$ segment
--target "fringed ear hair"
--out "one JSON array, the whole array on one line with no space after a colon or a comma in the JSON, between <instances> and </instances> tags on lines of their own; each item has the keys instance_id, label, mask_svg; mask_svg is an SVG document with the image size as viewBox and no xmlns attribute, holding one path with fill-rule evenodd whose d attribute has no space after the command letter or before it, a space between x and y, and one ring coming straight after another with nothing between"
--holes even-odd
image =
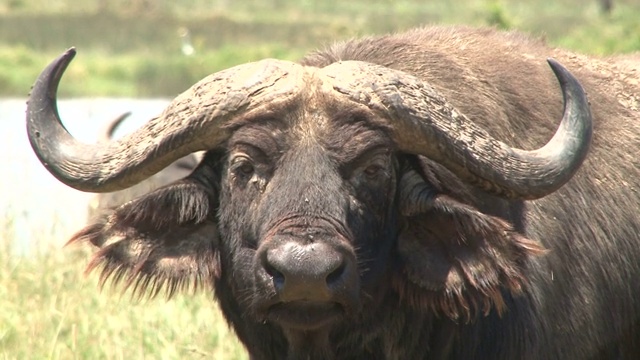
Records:
<instances>
[{"instance_id":1,"label":"fringed ear hair","mask_svg":"<svg viewBox=\"0 0 640 360\"><path fill-rule=\"evenodd\" d=\"M178 290L195 289L212 284L214 279L220 276L218 245L219 237L215 220L215 199L211 189L192 179L188 178L152 192L118 207L112 213L74 235L68 243L88 242L99 248L88 265L87 272L101 266L100 283L102 287L110 279L113 284L123 282L125 288L132 288L134 296L145 296L154 297L164 290L165 295L170 297Z\"/></svg>"},{"instance_id":2,"label":"fringed ear hair","mask_svg":"<svg viewBox=\"0 0 640 360\"><path fill-rule=\"evenodd\" d=\"M404 300L414 307L443 314L453 319L463 319L467 322L479 313L486 315L494 308L500 315L505 309L503 289L515 295L520 294L526 286L525 266L528 258L545 252L540 244L525 237L513 229L512 225L499 217L488 215L447 195L441 194L428 185L417 172L408 169L403 176L400 195L401 211L405 218L407 226L398 238L398 271L394 278L394 286Z\"/></svg>"}]
</instances>

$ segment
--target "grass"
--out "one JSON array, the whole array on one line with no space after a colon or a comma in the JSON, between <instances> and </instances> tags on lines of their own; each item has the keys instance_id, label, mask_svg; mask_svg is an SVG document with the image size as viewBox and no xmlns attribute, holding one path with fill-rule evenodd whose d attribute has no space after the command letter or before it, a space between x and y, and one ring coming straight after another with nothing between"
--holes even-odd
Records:
<instances>
[{"instance_id":1,"label":"grass","mask_svg":"<svg viewBox=\"0 0 640 360\"><path fill-rule=\"evenodd\" d=\"M277 45L269 44L262 45L243 50L236 47L225 46L214 52L208 52L191 57L187 57L179 53L168 53L160 59L139 53L125 53L117 55L110 55L100 50L88 51L78 48L76 57L66 72L60 87L60 97L106 96L123 97L158 97L175 96L210 73L241 63L252 61L282 53L291 54L299 54L294 51L285 51ZM44 66L59 54L49 53L40 54L30 51L23 46L11 47L0 46L0 69L11 67L16 63L23 64L12 71L0 71L0 96L27 96L30 86L25 83L25 78L35 79Z\"/></svg>"},{"instance_id":2,"label":"grass","mask_svg":"<svg viewBox=\"0 0 640 360\"><path fill-rule=\"evenodd\" d=\"M76 247L64 249L51 249L26 257L15 256L6 242L0 242L0 359L181 359L247 359L246 354L220 314L211 294L200 293L179 295L169 301L161 299L135 301L127 294L122 294L107 287L102 292L98 290L96 274L84 276L83 272L89 257L87 249ZM11 223L5 218L1 235L4 240L12 237Z\"/></svg>"},{"instance_id":3,"label":"grass","mask_svg":"<svg viewBox=\"0 0 640 360\"><path fill-rule=\"evenodd\" d=\"M0 6L0 96L25 96L34 80L45 65L67 47L76 46L79 54L70 69L61 88L61 96L111 96L172 97L208 74L234 65L267 57L295 60L308 51L333 41L361 35L385 33L433 23L487 25L508 29L519 29L545 38L552 44L591 54L604 55L640 50L640 4L635 0L616 0L613 12L608 15L600 14L596 0L537 0L525 1L487 0L433 1L407 0L302 1L280 0L207 1L195 0L182 2L154 1L82 1L60 0L53 3L40 0L11 0ZM192 56L185 56L181 51L185 32L195 51Z\"/></svg>"}]
</instances>

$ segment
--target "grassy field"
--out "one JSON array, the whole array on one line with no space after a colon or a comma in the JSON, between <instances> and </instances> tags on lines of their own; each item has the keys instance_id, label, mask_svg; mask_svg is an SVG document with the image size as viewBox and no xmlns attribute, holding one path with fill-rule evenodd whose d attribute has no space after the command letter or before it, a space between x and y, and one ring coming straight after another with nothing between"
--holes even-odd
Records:
<instances>
[{"instance_id":1,"label":"grassy field","mask_svg":"<svg viewBox=\"0 0 640 360\"><path fill-rule=\"evenodd\" d=\"M36 76L51 59L70 46L77 46L78 56L65 76L61 89L62 96L98 96L165 97L175 95L209 73L241 63L267 57L296 59L307 51L332 41L370 33L383 33L431 23L488 25L521 30L544 37L552 44L591 54L603 55L640 50L640 3L636 0L618 0L611 15L601 14L596 0L534 0L528 1L470 0L448 1L403 0L311 1L276 0L214 1L192 0L179 2L130 0L88 1L0 0L0 96L26 96ZM191 358L244 359L246 355L220 315L209 293L179 295L167 303L161 299L139 302L108 288L99 293L96 275L82 276L89 254L84 248L46 249L27 256L16 256L8 244L15 234L10 211L4 211L0 223L0 359L174 359ZM187 43L185 33L194 52L186 56L181 47ZM44 243L53 234L40 234ZM0 208L9 209L11 204L0 204Z\"/></svg>"},{"instance_id":2,"label":"grassy field","mask_svg":"<svg viewBox=\"0 0 640 360\"><path fill-rule=\"evenodd\" d=\"M126 293L122 294L107 287L100 293L97 284L97 276L83 276L89 256L87 249L72 247L64 250L50 249L24 257L14 256L5 242L0 249L0 359L66 359L247 359L246 354L221 316L210 293L180 294L168 302L161 299L135 301ZM5 239L11 235L11 225L5 217L3 235Z\"/></svg>"},{"instance_id":3,"label":"grassy field","mask_svg":"<svg viewBox=\"0 0 640 360\"><path fill-rule=\"evenodd\" d=\"M588 53L602 55L640 50L640 3L636 0L616 0L614 10L608 15L600 13L597 0L537 0L525 1L487 0L431 1L414 0L302 1L275 0L267 1L196 1L174 2L155 0L81 1L8 0L0 3L0 96L24 96L42 67L69 46L76 46L79 54L65 78L61 91L62 96L173 96L208 74L244 62L270 57L292 60L298 58L305 52L333 41L365 34L384 33L432 23L488 25L521 30L546 38L552 44ZM190 45L194 53L189 57L183 54L184 45Z\"/></svg>"}]
</instances>

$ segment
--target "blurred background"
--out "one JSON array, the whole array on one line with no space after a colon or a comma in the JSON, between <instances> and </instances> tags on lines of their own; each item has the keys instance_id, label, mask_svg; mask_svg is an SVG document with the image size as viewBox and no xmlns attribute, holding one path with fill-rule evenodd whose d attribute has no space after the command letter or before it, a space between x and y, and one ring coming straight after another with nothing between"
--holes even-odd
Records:
<instances>
[{"instance_id":1,"label":"blurred background","mask_svg":"<svg viewBox=\"0 0 640 360\"><path fill-rule=\"evenodd\" d=\"M162 110L168 100L209 74L231 66L268 57L295 60L308 51L345 38L399 31L428 24L463 24L519 30L544 39L552 45L599 56L640 51L640 0L210 0L0 0L0 214L0 359L83 359L194 358L243 359L247 357L218 313L209 293L180 295L168 303L161 299L139 302L108 288L99 293L96 275L82 276L90 251L76 246L61 248L67 239L87 222L88 205L93 196L62 186L40 165L31 151L25 132L25 103L30 87L41 70L64 50L74 45L79 53L61 81L59 110L70 132L85 142L96 142L106 124L127 110L133 113L115 133L116 137L132 130Z\"/></svg>"},{"instance_id":2,"label":"blurred background","mask_svg":"<svg viewBox=\"0 0 640 360\"><path fill-rule=\"evenodd\" d=\"M0 96L24 96L42 67L66 48L76 46L79 55L65 78L61 91L62 96L104 96L165 97L175 95L210 73L237 64L266 57L296 59L306 52L336 40L368 34L392 32L432 23L486 25L509 29L519 29L547 39L552 44L591 54L605 55L620 52L630 52L640 48L639 0L349 0L186 0L182 1L154 0L1 0L0 5Z\"/></svg>"}]
</instances>

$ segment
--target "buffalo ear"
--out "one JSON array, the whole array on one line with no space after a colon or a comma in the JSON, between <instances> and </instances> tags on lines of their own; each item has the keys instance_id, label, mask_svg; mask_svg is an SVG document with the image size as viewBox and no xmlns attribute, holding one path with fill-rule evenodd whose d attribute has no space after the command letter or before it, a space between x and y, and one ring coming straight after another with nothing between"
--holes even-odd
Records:
<instances>
[{"instance_id":1,"label":"buffalo ear","mask_svg":"<svg viewBox=\"0 0 640 360\"><path fill-rule=\"evenodd\" d=\"M494 308L500 315L505 309L503 289L515 295L522 293L527 285L526 268L528 258L545 252L543 248L537 241L530 240L515 230L511 224L501 218L486 214L469 205L433 189L412 169L403 178L401 197L401 207L407 226L399 236L397 248L398 256L398 270L394 276L393 285L403 299L412 307L444 314L453 319L463 319L468 321L481 312L486 315Z\"/></svg>"},{"instance_id":2,"label":"buffalo ear","mask_svg":"<svg viewBox=\"0 0 640 360\"><path fill-rule=\"evenodd\" d=\"M98 248L87 268L87 273L96 268L101 268L100 285L104 286L109 278L113 284L124 282L124 289L132 287L134 296L145 296L154 297L162 291L169 298L178 290L194 289L212 285L214 279L220 275L218 247L219 237L215 220L216 200L211 189L190 177L151 192L116 208L109 214L75 234L68 243L88 242Z\"/></svg>"}]
</instances>

